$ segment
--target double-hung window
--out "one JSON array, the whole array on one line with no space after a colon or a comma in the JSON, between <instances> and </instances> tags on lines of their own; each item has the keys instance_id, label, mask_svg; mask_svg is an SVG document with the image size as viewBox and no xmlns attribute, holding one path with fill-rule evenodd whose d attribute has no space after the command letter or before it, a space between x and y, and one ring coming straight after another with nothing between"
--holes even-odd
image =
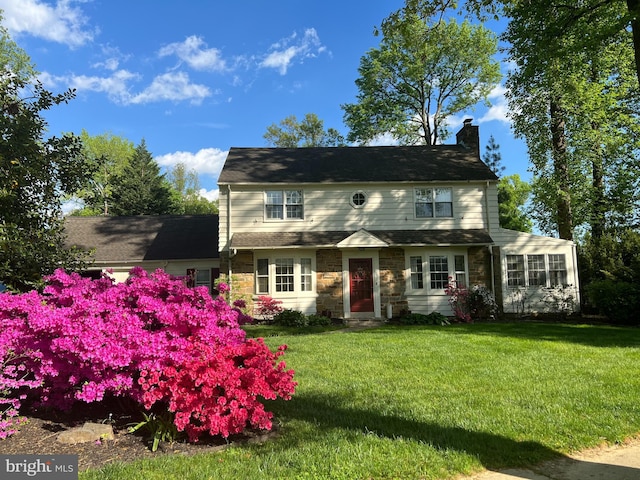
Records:
<instances>
[{"instance_id":1,"label":"double-hung window","mask_svg":"<svg viewBox=\"0 0 640 480\"><path fill-rule=\"evenodd\" d=\"M512 287L525 286L525 280L524 257L523 255L507 255L506 259L507 261L507 286Z\"/></svg>"},{"instance_id":2,"label":"double-hung window","mask_svg":"<svg viewBox=\"0 0 640 480\"><path fill-rule=\"evenodd\" d=\"M303 194L301 190L271 190L265 192L265 217L267 220L300 219L304 219Z\"/></svg>"},{"instance_id":3,"label":"double-hung window","mask_svg":"<svg viewBox=\"0 0 640 480\"><path fill-rule=\"evenodd\" d=\"M506 255L507 275L507 285L510 287L522 287L526 286L535 287L551 287L559 285L565 285L567 282L567 272L565 254L519 254L519 255Z\"/></svg>"},{"instance_id":4,"label":"double-hung window","mask_svg":"<svg viewBox=\"0 0 640 480\"><path fill-rule=\"evenodd\" d=\"M452 188L415 188L415 214L416 218L448 218L453 217Z\"/></svg>"},{"instance_id":5,"label":"double-hung window","mask_svg":"<svg viewBox=\"0 0 640 480\"><path fill-rule=\"evenodd\" d=\"M431 294L443 294L451 283L461 288L468 288L467 281L468 275L466 265L466 257L463 253L449 252L432 252L426 251L421 254L410 255L406 266L407 270L407 288L411 290L425 290Z\"/></svg>"},{"instance_id":6,"label":"double-hung window","mask_svg":"<svg viewBox=\"0 0 640 480\"><path fill-rule=\"evenodd\" d=\"M559 286L566 285L567 281L567 273L565 260L565 256L562 254L548 254L549 260L549 270L550 286Z\"/></svg>"},{"instance_id":7,"label":"double-hung window","mask_svg":"<svg viewBox=\"0 0 640 480\"><path fill-rule=\"evenodd\" d=\"M429 259L430 288L433 290L443 290L447 288L449 284L449 264L447 256L430 256Z\"/></svg>"},{"instance_id":8,"label":"double-hung window","mask_svg":"<svg viewBox=\"0 0 640 480\"><path fill-rule=\"evenodd\" d=\"M300 257L288 257L265 257L256 259L255 282L257 294L280 294L292 292L309 292L313 291L313 269L312 258L302 256Z\"/></svg>"},{"instance_id":9,"label":"double-hung window","mask_svg":"<svg viewBox=\"0 0 640 480\"><path fill-rule=\"evenodd\" d=\"M410 256L410 270L411 288L415 290L418 289L422 289L424 286L422 258L422 256Z\"/></svg>"},{"instance_id":10,"label":"double-hung window","mask_svg":"<svg viewBox=\"0 0 640 480\"><path fill-rule=\"evenodd\" d=\"M545 256L539 254L535 255L527 255L528 275L529 286L546 286L546 279Z\"/></svg>"}]
</instances>

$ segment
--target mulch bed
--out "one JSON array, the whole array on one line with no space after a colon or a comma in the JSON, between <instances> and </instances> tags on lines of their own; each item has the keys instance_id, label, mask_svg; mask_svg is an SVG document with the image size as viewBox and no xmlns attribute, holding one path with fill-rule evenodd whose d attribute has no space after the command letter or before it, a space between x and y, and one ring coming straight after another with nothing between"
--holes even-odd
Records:
<instances>
[{"instance_id":1,"label":"mulch bed","mask_svg":"<svg viewBox=\"0 0 640 480\"><path fill-rule=\"evenodd\" d=\"M183 440L170 443L161 442L156 452L151 452L151 442L141 433L128 434L128 427L140 420L139 413L131 413L116 404L110 405L106 404L80 404L67 413L26 409L23 415L28 421L19 426L18 432L4 440L0 440L0 454L34 454L59 455L63 454L78 455L78 470L97 469L107 464L117 462L129 462L146 458L152 458L162 455L189 455L218 452L231 444L247 442L264 442L276 434L275 424L272 432L248 431L243 434L229 437L228 442L220 437L208 437L195 444L190 444ZM82 426L85 422L110 423L113 427L115 439L66 445L55 440L59 433L74 427Z\"/></svg>"}]
</instances>

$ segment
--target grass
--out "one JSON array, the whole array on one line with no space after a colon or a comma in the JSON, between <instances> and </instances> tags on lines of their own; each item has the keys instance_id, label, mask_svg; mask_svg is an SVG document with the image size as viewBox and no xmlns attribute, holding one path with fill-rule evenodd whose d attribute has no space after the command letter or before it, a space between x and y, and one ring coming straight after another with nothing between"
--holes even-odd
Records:
<instances>
[{"instance_id":1,"label":"grass","mask_svg":"<svg viewBox=\"0 0 640 480\"><path fill-rule=\"evenodd\" d=\"M602 443L619 442L640 432L640 329L575 325L521 323L412 327L386 327L358 332L269 337L265 340L273 347L285 342L289 347L284 358L295 371L299 386L293 400L268 402L280 424L280 436L265 443L235 446L219 453L192 457L164 456L128 464L110 465L101 470L82 473L80 479L126 479L315 478L407 478L444 479L481 470L528 465Z\"/></svg>"}]
</instances>

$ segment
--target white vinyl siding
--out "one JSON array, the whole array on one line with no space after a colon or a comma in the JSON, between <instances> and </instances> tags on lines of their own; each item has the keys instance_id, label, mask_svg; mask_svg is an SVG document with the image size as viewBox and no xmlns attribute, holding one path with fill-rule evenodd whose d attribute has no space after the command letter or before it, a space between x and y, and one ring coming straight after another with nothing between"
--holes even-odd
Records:
<instances>
[{"instance_id":1,"label":"white vinyl siding","mask_svg":"<svg viewBox=\"0 0 640 480\"><path fill-rule=\"evenodd\" d=\"M451 209L454 216L415 218L414 186L405 184L368 186L365 204L355 209L352 204L353 195L363 186L354 184L305 186L303 194L303 218L284 221L277 218L269 218L265 208L265 188L235 185L231 192L231 213L230 218L225 211L229 195L224 188L220 190L220 247L228 246L229 237L235 233L260 232L338 231L366 229L370 231L375 230L474 229L487 227L487 206L497 228L497 200L485 201L485 185L470 185L466 183L451 185ZM302 187L292 186L292 190L302 191ZM495 186L489 185L495 195Z\"/></svg>"}]
</instances>

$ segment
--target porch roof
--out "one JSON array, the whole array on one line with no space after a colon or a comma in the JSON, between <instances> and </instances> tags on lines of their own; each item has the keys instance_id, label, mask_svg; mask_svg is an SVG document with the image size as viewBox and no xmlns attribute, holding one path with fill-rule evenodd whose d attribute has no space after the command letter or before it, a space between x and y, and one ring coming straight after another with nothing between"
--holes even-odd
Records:
<instances>
[{"instance_id":1,"label":"porch roof","mask_svg":"<svg viewBox=\"0 0 640 480\"><path fill-rule=\"evenodd\" d=\"M339 243L355 234L356 230L351 231L299 232L284 232L262 233L249 232L233 234L230 247L234 249L247 250L293 248L337 248ZM446 230L365 230L371 235L383 242L389 247L398 246L406 247L415 246L461 246L490 245L494 243L488 231L483 229L453 229Z\"/></svg>"}]
</instances>

